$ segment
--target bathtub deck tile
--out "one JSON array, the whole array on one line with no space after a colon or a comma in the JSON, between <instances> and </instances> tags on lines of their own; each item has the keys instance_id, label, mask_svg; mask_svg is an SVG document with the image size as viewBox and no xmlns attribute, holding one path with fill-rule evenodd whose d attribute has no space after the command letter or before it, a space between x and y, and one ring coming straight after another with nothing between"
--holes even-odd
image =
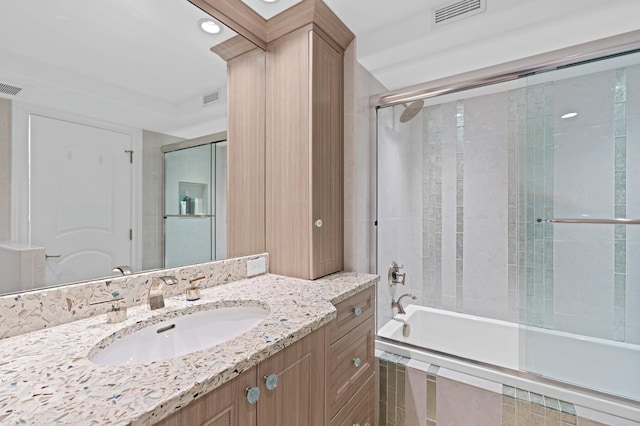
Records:
<instances>
[{"instance_id":1,"label":"bathtub deck tile","mask_svg":"<svg viewBox=\"0 0 640 426\"><path fill-rule=\"evenodd\" d=\"M409 364L410 360L410 358L405 357L401 356L397 363L402 366L407 366Z\"/></svg>"},{"instance_id":2,"label":"bathtub deck tile","mask_svg":"<svg viewBox=\"0 0 640 426\"><path fill-rule=\"evenodd\" d=\"M503 395L502 397L502 401L503 405L515 407L515 398Z\"/></svg>"},{"instance_id":3,"label":"bathtub deck tile","mask_svg":"<svg viewBox=\"0 0 640 426\"><path fill-rule=\"evenodd\" d=\"M406 369L405 386L405 396L406 400L405 407L405 424L413 426L426 426L427 416L427 377L425 371L409 367Z\"/></svg>"},{"instance_id":4,"label":"bathtub deck tile","mask_svg":"<svg viewBox=\"0 0 640 426\"><path fill-rule=\"evenodd\" d=\"M525 390L520 389L516 389L516 398L522 401L524 401L529 402L530 400L529 392Z\"/></svg>"},{"instance_id":5,"label":"bathtub deck tile","mask_svg":"<svg viewBox=\"0 0 640 426\"><path fill-rule=\"evenodd\" d=\"M426 404L427 410L427 418L435 421L437 418L437 405L436 380L430 380L428 375L427 383Z\"/></svg>"},{"instance_id":6,"label":"bathtub deck tile","mask_svg":"<svg viewBox=\"0 0 640 426\"><path fill-rule=\"evenodd\" d=\"M559 400L545 396L544 398L545 400L545 405L546 407L559 412L561 411Z\"/></svg>"},{"instance_id":7,"label":"bathtub deck tile","mask_svg":"<svg viewBox=\"0 0 640 426\"><path fill-rule=\"evenodd\" d=\"M516 410L515 405L508 405L503 403L502 408L502 426L516 426Z\"/></svg>"},{"instance_id":8,"label":"bathtub deck tile","mask_svg":"<svg viewBox=\"0 0 640 426\"><path fill-rule=\"evenodd\" d=\"M530 401L535 404L540 406L545 407L544 398L542 395L532 392L530 392Z\"/></svg>"},{"instance_id":9,"label":"bathtub deck tile","mask_svg":"<svg viewBox=\"0 0 640 426\"><path fill-rule=\"evenodd\" d=\"M404 368L399 366L396 376L397 378L396 387L397 399L396 403L398 407L404 410L405 408L405 380L406 374Z\"/></svg>"},{"instance_id":10,"label":"bathtub deck tile","mask_svg":"<svg viewBox=\"0 0 640 426\"><path fill-rule=\"evenodd\" d=\"M516 389L513 387L505 385L503 385L503 395L513 398L517 397L516 396Z\"/></svg>"},{"instance_id":11,"label":"bathtub deck tile","mask_svg":"<svg viewBox=\"0 0 640 426\"><path fill-rule=\"evenodd\" d=\"M571 415L566 413L562 413L561 418L562 416L562 421L564 425L576 425L577 423L577 418L575 415Z\"/></svg>"},{"instance_id":12,"label":"bathtub deck tile","mask_svg":"<svg viewBox=\"0 0 640 426\"><path fill-rule=\"evenodd\" d=\"M533 426L546 426L546 419L544 413L542 415L532 412L530 418L530 425ZM532 406L533 408L533 403Z\"/></svg>"},{"instance_id":13,"label":"bathtub deck tile","mask_svg":"<svg viewBox=\"0 0 640 426\"><path fill-rule=\"evenodd\" d=\"M440 367L435 365L430 365L427 371L428 375L433 376L437 376L439 371Z\"/></svg>"},{"instance_id":14,"label":"bathtub deck tile","mask_svg":"<svg viewBox=\"0 0 640 426\"><path fill-rule=\"evenodd\" d=\"M502 423L502 416L501 411L502 407L501 394L459 382L443 377L438 377L437 384L437 396L436 400L437 414L436 420L439 425L498 425Z\"/></svg>"},{"instance_id":15,"label":"bathtub deck tile","mask_svg":"<svg viewBox=\"0 0 640 426\"><path fill-rule=\"evenodd\" d=\"M546 424L548 426L562 426L561 413L558 411L550 408L546 408L545 410Z\"/></svg>"},{"instance_id":16,"label":"bathtub deck tile","mask_svg":"<svg viewBox=\"0 0 640 426\"><path fill-rule=\"evenodd\" d=\"M405 426L405 412L404 408L396 407L396 421L395 425L398 426Z\"/></svg>"},{"instance_id":17,"label":"bathtub deck tile","mask_svg":"<svg viewBox=\"0 0 640 426\"><path fill-rule=\"evenodd\" d=\"M576 414L575 407L571 404L564 401L559 401L562 413L564 413L575 416Z\"/></svg>"},{"instance_id":18,"label":"bathtub deck tile","mask_svg":"<svg viewBox=\"0 0 640 426\"><path fill-rule=\"evenodd\" d=\"M526 426L530 425L530 421L531 413L530 409L531 403L518 399L516 401L516 425L520 426L521 425Z\"/></svg>"}]
</instances>

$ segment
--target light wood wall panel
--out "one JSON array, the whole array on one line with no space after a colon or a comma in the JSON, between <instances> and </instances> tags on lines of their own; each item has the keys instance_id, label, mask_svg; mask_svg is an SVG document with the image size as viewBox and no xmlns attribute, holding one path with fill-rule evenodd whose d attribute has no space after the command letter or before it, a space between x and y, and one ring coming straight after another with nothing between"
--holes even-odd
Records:
<instances>
[{"instance_id":1,"label":"light wood wall panel","mask_svg":"<svg viewBox=\"0 0 640 426\"><path fill-rule=\"evenodd\" d=\"M311 91L312 121L311 126L312 166L312 221L322 220L322 227L312 226L311 278L317 278L343 269L343 229L344 225L343 198L343 177L344 173L343 158L343 92L342 55L312 30L309 34L312 53L311 58L312 82Z\"/></svg>"},{"instance_id":2,"label":"light wood wall panel","mask_svg":"<svg viewBox=\"0 0 640 426\"><path fill-rule=\"evenodd\" d=\"M270 272L299 277L309 277L310 240L311 236L310 189L310 160L309 133L310 121L309 98L309 51L307 35L308 30L304 29L284 37L269 45L267 56L267 107L266 162L267 166L266 213L267 226L266 230L267 250L270 254Z\"/></svg>"},{"instance_id":3,"label":"light wood wall panel","mask_svg":"<svg viewBox=\"0 0 640 426\"><path fill-rule=\"evenodd\" d=\"M228 178L228 209L227 213L228 239L228 257L234 257L266 252L265 233L265 95L266 91L265 80L265 52L258 48L251 52L238 57L228 62Z\"/></svg>"}]
</instances>

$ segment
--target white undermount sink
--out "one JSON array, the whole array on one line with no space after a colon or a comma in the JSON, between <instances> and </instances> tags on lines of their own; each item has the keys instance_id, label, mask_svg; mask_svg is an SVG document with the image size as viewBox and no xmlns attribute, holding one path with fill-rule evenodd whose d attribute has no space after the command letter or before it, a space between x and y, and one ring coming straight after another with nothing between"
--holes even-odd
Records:
<instances>
[{"instance_id":1,"label":"white undermount sink","mask_svg":"<svg viewBox=\"0 0 640 426\"><path fill-rule=\"evenodd\" d=\"M99 350L89 357L92 362L102 365L121 365L148 364L152 362L164 360L187 354L222 343L246 332L258 325L270 314L269 310L263 308L251 306L241 306L237 307L223 307L200 311L164 320L117 339L104 348Z\"/></svg>"}]
</instances>

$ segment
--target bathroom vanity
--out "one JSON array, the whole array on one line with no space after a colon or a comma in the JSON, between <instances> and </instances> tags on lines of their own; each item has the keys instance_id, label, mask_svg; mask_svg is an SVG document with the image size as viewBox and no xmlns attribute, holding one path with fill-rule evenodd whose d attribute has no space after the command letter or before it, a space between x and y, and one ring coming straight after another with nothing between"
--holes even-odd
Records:
<instances>
[{"instance_id":1,"label":"bathroom vanity","mask_svg":"<svg viewBox=\"0 0 640 426\"><path fill-rule=\"evenodd\" d=\"M337 317L328 324L248 370L230 382L188 405L156 425L163 426L198 425L244 426L259 425L297 426L302 425L313 426L355 424L374 425L375 384L374 379L374 288L370 287L337 304Z\"/></svg>"},{"instance_id":2,"label":"bathroom vanity","mask_svg":"<svg viewBox=\"0 0 640 426\"><path fill-rule=\"evenodd\" d=\"M104 314L0 340L0 382L3 389L0 401L0 422L35 424L75 423L88 424L188 424L281 425L313 425L354 423L373 424L373 310L374 286L378 276L356 273L339 273L314 281L310 281L268 274L201 289L201 300L187 303L183 294L165 297L166 307L151 311L147 305L129 307L127 320L109 325ZM240 335L216 346L170 359L137 365L98 365L89 358L125 334L129 334L168 317L200 311L212 307L248 305L267 307L271 312L259 325Z\"/></svg>"}]
</instances>

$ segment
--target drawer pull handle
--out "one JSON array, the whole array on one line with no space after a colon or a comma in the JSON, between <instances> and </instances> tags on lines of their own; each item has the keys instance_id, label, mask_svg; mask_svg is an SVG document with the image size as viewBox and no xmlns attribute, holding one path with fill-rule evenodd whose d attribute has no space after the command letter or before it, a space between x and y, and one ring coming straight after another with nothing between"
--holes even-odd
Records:
<instances>
[{"instance_id":1,"label":"drawer pull handle","mask_svg":"<svg viewBox=\"0 0 640 426\"><path fill-rule=\"evenodd\" d=\"M354 315L357 317L361 315L362 313L362 309L359 307L355 307L354 310Z\"/></svg>"},{"instance_id":2,"label":"drawer pull handle","mask_svg":"<svg viewBox=\"0 0 640 426\"><path fill-rule=\"evenodd\" d=\"M278 382L278 375L276 374L270 374L266 376L264 376L264 380L266 389L271 391L275 389L276 389Z\"/></svg>"},{"instance_id":3,"label":"drawer pull handle","mask_svg":"<svg viewBox=\"0 0 640 426\"><path fill-rule=\"evenodd\" d=\"M353 426L360 426L360 423L354 423Z\"/></svg>"},{"instance_id":4,"label":"drawer pull handle","mask_svg":"<svg viewBox=\"0 0 640 426\"><path fill-rule=\"evenodd\" d=\"M321 228L323 225L323 221L321 219L317 219L314 223L315 226L319 228Z\"/></svg>"},{"instance_id":5,"label":"drawer pull handle","mask_svg":"<svg viewBox=\"0 0 640 426\"><path fill-rule=\"evenodd\" d=\"M249 404L256 404L260 396L260 391L258 387L254 386L255 387L248 387L246 390L246 397Z\"/></svg>"},{"instance_id":6,"label":"drawer pull handle","mask_svg":"<svg viewBox=\"0 0 640 426\"><path fill-rule=\"evenodd\" d=\"M361 359L358 357L357 357L353 359L353 363L356 368L358 368L361 364Z\"/></svg>"}]
</instances>

